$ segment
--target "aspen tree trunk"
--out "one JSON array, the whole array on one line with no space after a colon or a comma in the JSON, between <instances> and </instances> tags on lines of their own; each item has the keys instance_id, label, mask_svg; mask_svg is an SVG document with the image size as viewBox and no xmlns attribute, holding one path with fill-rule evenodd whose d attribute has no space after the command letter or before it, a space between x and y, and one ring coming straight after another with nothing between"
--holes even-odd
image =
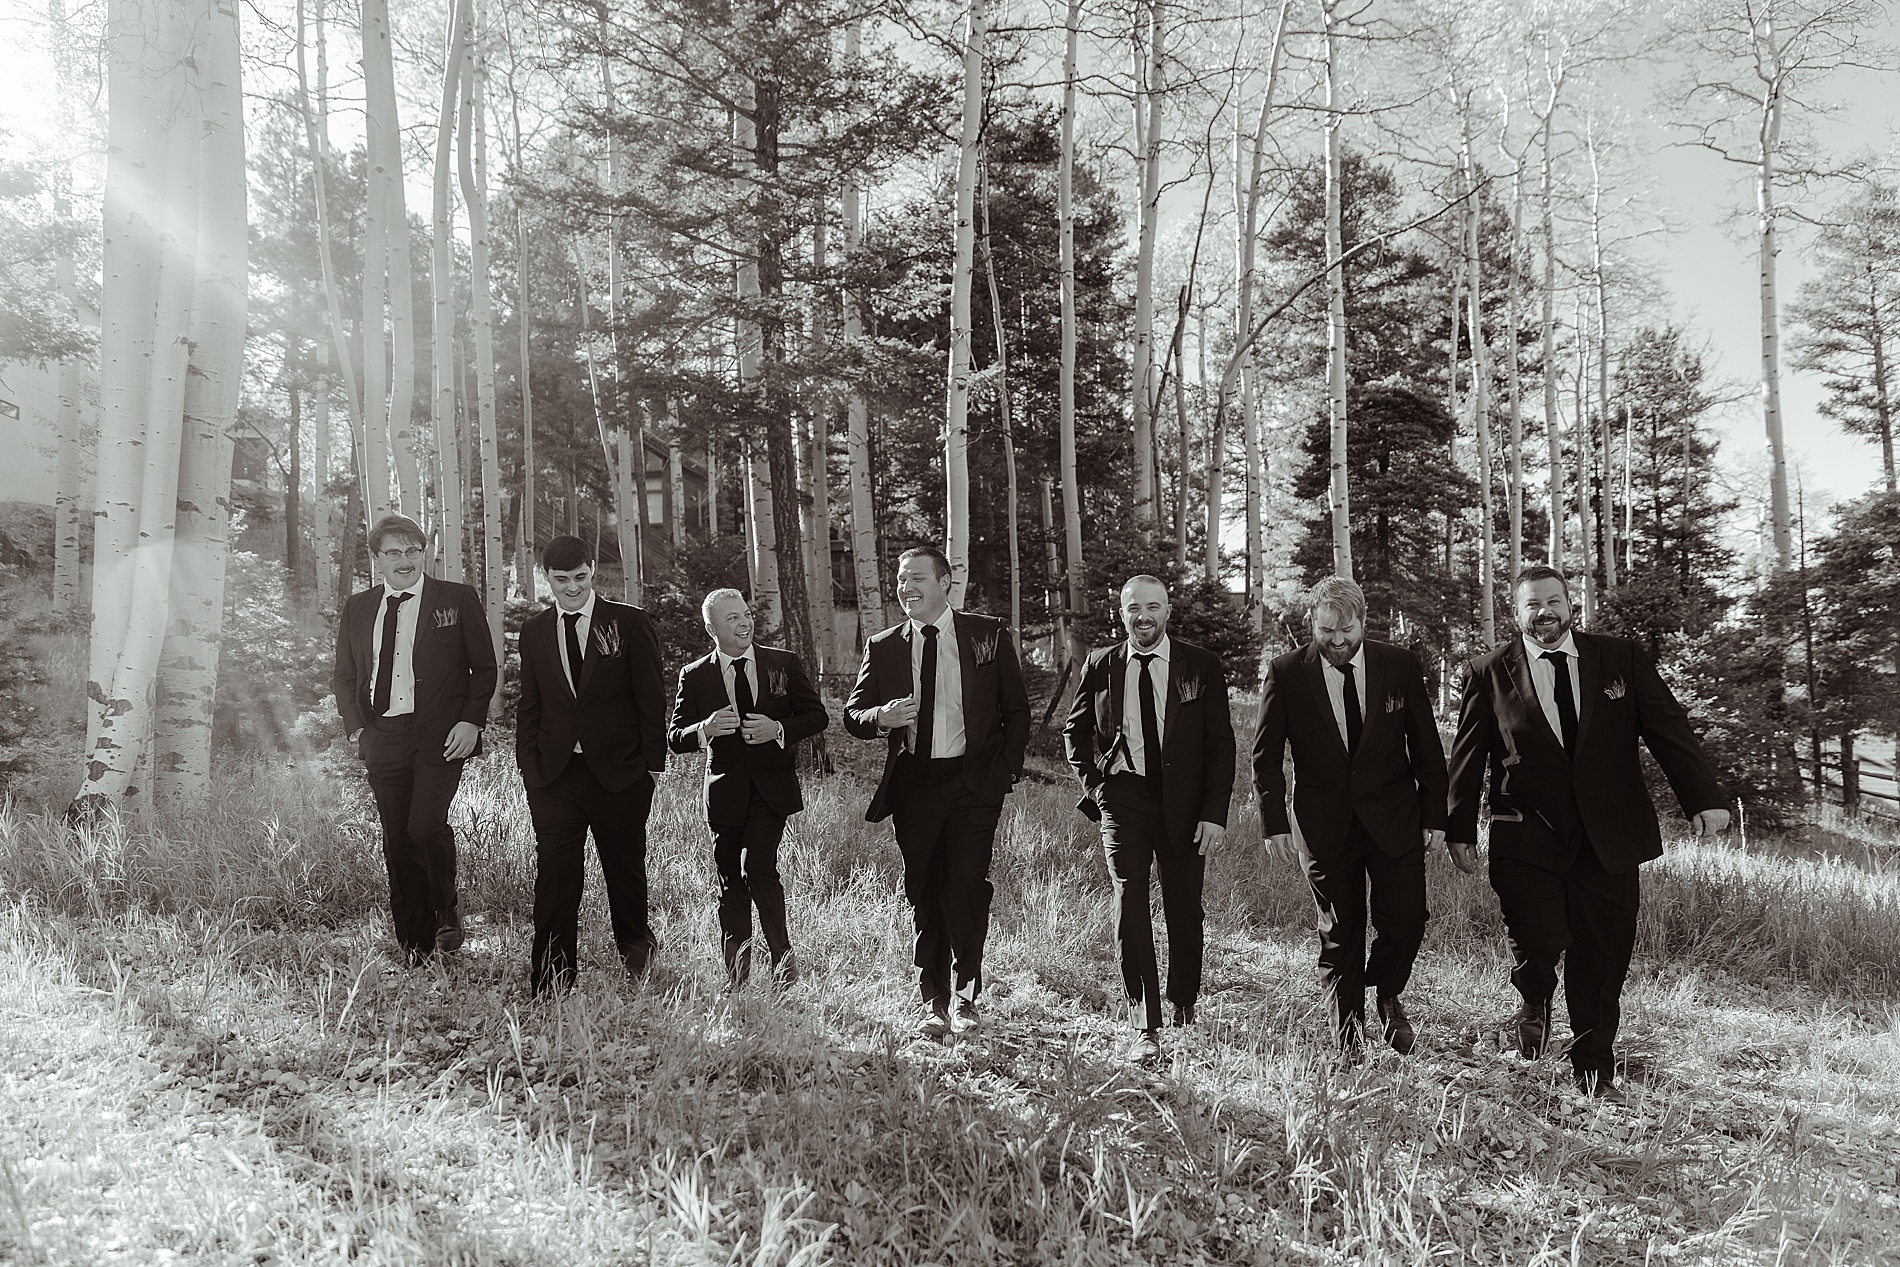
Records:
<instances>
[{"instance_id":1,"label":"aspen tree trunk","mask_svg":"<svg viewBox=\"0 0 1900 1267\"><path fill-rule=\"evenodd\" d=\"M1887 340L1882 326L1876 321L1871 327L1872 382L1875 396L1875 410L1879 427L1883 470L1887 493L1900 492L1900 483L1896 483L1896 470L1893 431L1893 408L1888 380L1887 359ZM1869 295L1868 313L1876 313L1882 310L1883 304L1874 263L1870 259L1865 266Z\"/></svg>"},{"instance_id":2,"label":"aspen tree trunk","mask_svg":"<svg viewBox=\"0 0 1900 1267\"><path fill-rule=\"evenodd\" d=\"M1041 503L1041 524L1045 546L1045 605L1052 621L1051 664L1067 663L1067 620L1064 613L1061 589L1061 569L1054 524L1052 480L1045 475L1040 481Z\"/></svg>"},{"instance_id":3,"label":"aspen tree trunk","mask_svg":"<svg viewBox=\"0 0 1900 1267\"><path fill-rule=\"evenodd\" d=\"M833 596L830 541L829 432L832 404L830 390L822 387L811 394L810 407L803 411L802 462L804 481L810 492L809 513L805 515L803 537L806 548L806 575L817 673L834 671L836 628ZM824 202L820 199L813 208L812 246L814 276L823 276L827 265L828 241ZM814 297L810 310L811 344L815 359L822 362L830 336L828 314L820 301Z\"/></svg>"},{"instance_id":4,"label":"aspen tree trunk","mask_svg":"<svg viewBox=\"0 0 1900 1267\"><path fill-rule=\"evenodd\" d=\"M1477 448L1477 470L1481 494L1480 624L1486 648L1497 642L1494 523L1491 442L1489 422L1491 373L1482 317L1481 205L1476 195L1478 175L1471 144L1471 95L1467 91L1462 102L1463 140L1462 150L1463 184L1470 195L1463 210L1469 315L1468 320L1472 350L1473 389L1471 399Z\"/></svg>"},{"instance_id":5,"label":"aspen tree trunk","mask_svg":"<svg viewBox=\"0 0 1900 1267\"><path fill-rule=\"evenodd\" d=\"M248 291L248 239L238 0L213 0L195 51L204 113L197 240L197 268L189 330L190 364L182 401L182 449L177 477L174 557L158 678L153 789L155 805L176 807L202 799L209 786L228 543L229 480L244 356Z\"/></svg>"},{"instance_id":6,"label":"aspen tree trunk","mask_svg":"<svg viewBox=\"0 0 1900 1267\"><path fill-rule=\"evenodd\" d=\"M678 419L669 418L667 468L669 513L668 517L669 539L676 553L684 545L685 490L682 451L677 439L679 432Z\"/></svg>"},{"instance_id":7,"label":"aspen tree trunk","mask_svg":"<svg viewBox=\"0 0 1900 1267\"><path fill-rule=\"evenodd\" d=\"M1780 397L1778 311L1776 272L1778 210L1776 200L1774 164L1782 125L1782 85L1777 64L1772 67L1776 72L1765 93L1757 131L1757 191L1759 244L1761 361L1763 414L1771 465L1771 513L1776 572L1788 571L1792 556L1787 468ZM1774 21L1772 7L1752 30L1758 54L1774 59Z\"/></svg>"},{"instance_id":8,"label":"aspen tree trunk","mask_svg":"<svg viewBox=\"0 0 1900 1267\"><path fill-rule=\"evenodd\" d=\"M1348 445L1346 341L1340 188L1342 157L1339 130L1342 119L1338 80L1337 0L1321 0L1324 30L1325 86L1324 129L1325 193L1325 244L1327 269L1329 355L1328 360L1328 400L1330 431L1329 502L1333 539L1333 571L1336 576L1353 577L1348 478Z\"/></svg>"},{"instance_id":9,"label":"aspen tree trunk","mask_svg":"<svg viewBox=\"0 0 1900 1267\"><path fill-rule=\"evenodd\" d=\"M478 444L482 474L482 542L484 595L491 638L498 664L504 659L503 620L506 592L501 515L503 499L500 475L496 414L492 300L486 196L486 65L480 23L471 3L471 28L467 45L458 145L461 184L470 227L471 275L471 310L476 388ZM501 682L498 676L493 703L498 711L501 701Z\"/></svg>"},{"instance_id":10,"label":"aspen tree trunk","mask_svg":"<svg viewBox=\"0 0 1900 1267\"><path fill-rule=\"evenodd\" d=\"M1018 517L1018 478L1013 435L1013 418L1009 390L1007 344L992 250L987 153L982 156L982 224L981 235L997 360L999 399L998 407L1004 448L1007 483L1006 512L1010 586L1010 628L1013 636L1021 637L1021 580ZM1185 479L1185 451L1183 461Z\"/></svg>"},{"instance_id":11,"label":"aspen tree trunk","mask_svg":"<svg viewBox=\"0 0 1900 1267\"><path fill-rule=\"evenodd\" d=\"M716 437L709 435L704 457L706 476L707 539L709 543L717 541L720 535L719 512L719 490Z\"/></svg>"},{"instance_id":12,"label":"aspen tree trunk","mask_svg":"<svg viewBox=\"0 0 1900 1267\"><path fill-rule=\"evenodd\" d=\"M520 532L523 548L517 552L518 583L522 594L531 600L535 594L534 565L540 539L538 535L532 377L529 244L525 212L525 195L518 190L516 196L517 281L516 312L518 331L519 379L521 398L522 476ZM513 154L513 167L518 181L525 180L519 112L519 97L514 87L511 64L510 84Z\"/></svg>"},{"instance_id":13,"label":"aspen tree trunk","mask_svg":"<svg viewBox=\"0 0 1900 1267\"><path fill-rule=\"evenodd\" d=\"M431 411L437 461L438 538L443 579L463 581L463 501L456 416L456 381L454 341L451 173L460 87L472 19L468 0L456 0L451 13L434 160L431 271L433 326L432 383L433 387Z\"/></svg>"},{"instance_id":14,"label":"aspen tree trunk","mask_svg":"<svg viewBox=\"0 0 1900 1267\"><path fill-rule=\"evenodd\" d=\"M1513 583L1523 567L1523 539L1524 525L1522 380L1519 336L1522 326L1522 290L1521 271L1524 254L1523 219L1524 200L1522 160L1507 153L1503 138L1509 128L1509 99L1507 94L1499 144L1500 153L1513 158L1511 232L1506 297L1508 330L1506 372L1506 388L1510 397L1508 472L1509 547L1507 584Z\"/></svg>"},{"instance_id":15,"label":"aspen tree trunk","mask_svg":"<svg viewBox=\"0 0 1900 1267\"><path fill-rule=\"evenodd\" d=\"M1076 448L1075 387L1077 329L1073 186L1079 22L1083 0L1070 0L1066 9L1063 101L1061 110L1058 191L1060 293L1059 460L1062 484L1067 585L1067 613L1078 617L1088 611L1081 528L1081 507Z\"/></svg>"},{"instance_id":16,"label":"aspen tree trunk","mask_svg":"<svg viewBox=\"0 0 1900 1267\"><path fill-rule=\"evenodd\" d=\"M331 451L329 349L327 343L320 341L317 346L317 375L312 394L313 417L312 510L312 550L314 566L317 610L327 616L335 612L338 597L334 591L330 535L329 462Z\"/></svg>"},{"instance_id":17,"label":"aspen tree trunk","mask_svg":"<svg viewBox=\"0 0 1900 1267\"><path fill-rule=\"evenodd\" d=\"M1543 408L1548 451L1549 505L1549 530L1547 552L1550 567L1564 571L1564 541L1566 521L1565 480L1559 421L1555 310L1557 258L1554 230L1552 128L1555 93L1542 121L1540 201L1543 260L1540 331Z\"/></svg>"},{"instance_id":18,"label":"aspen tree trunk","mask_svg":"<svg viewBox=\"0 0 1900 1267\"><path fill-rule=\"evenodd\" d=\"M74 357L62 359L57 372L58 408L56 419L58 438L55 498L53 609L55 616L70 618L76 616L80 608L81 561L84 517L84 499L82 489L82 423L78 403L80 388L80 365ZM79 314L71 250L63 236L55 262L55 285L68 313L77 320ZM63 221L68 217L64 209L56 214Z\"/></svg>"},{"instance_id":19,"label":"aspen tree trunk","mask_svg":"<svg viewBox=\"0 0 1900 1267\"><path fill-rule=\"evenodd\" d=\"M305 395L302 387L301 332L286 327L282 368L286 389L286 448L288 457L283 498L284 566L287 593L295 600L302 599L306 555L303 544L302 430L303 422L302 412Z\"/></svg>"},{"instance_id":20,"label":"aspen tree trunk","mask_svg":"<svg viewBox=\"0 0 1900 1267\"><path fill-rule=\"evenodd\" d=\"M876 543L876 528L870 469L869 422L865 396L854 378L847 399L847 467L850 501L852 553L858 610L860 642L885 626L886 622ZM863 244L862 195L855 177L845 183L842 195L842 212L847 256L855 256ZM859 295L848 286L841 295L843 339L853 347L864 335ZM846 29L845 57L848 64L859 55L860 25L856 20Z\"/></svg>"},{"instance_id":21,"label":"aspen tree trunk","mask_svg":"<svg viewBox=\"0 0 1900 1267\"><path fill-rule=\"evenodd\" d=\"M964 77L958 171L955 199L954 256L951 297L951 322L945 435L945 552L951 568L951 603L962 606L969 572L971 537L969 506L968 446L969 442L968 402L971 359L971 292L974 271L975 191L983 109L983 74L987 23L984 0L970 0L963 56Z\"/></svg>"},{"instance_id":22,"label":"aspen tree trunk","mask_svg":"<svg viewBox=\"0 0 1900 1267\"><path fill-rule=\"evenodd\" d=\"M369 287L373 281L379 301L387 295L391 358L385 364L380 336L365 348L366 386L374 389L376 379L388 388L387 404L372 390L368 400L373 436L388 431L401 512L415 517L422 509L416 438L413 429L414 359L413 294L388 0L364 0L362 11L366 135L372 236L365 259L366 331L381 331L381 311L368 320Z\"/></svg>"},{"instance_id":23,"label":"aspen tree trunk","mask_svg":"<svg viewBox=\"0 0 1900 1267\"><path fill-rule=\"evenodd\" d=\"M1575 315L1576 343L1574 404L1575 414L1574 434L1576 453L1580 535L1580 553L1584 595L1583 622L1587 629L1596 616L1597 596L1595 576L1595 554L1589 501L1591 488L1590 465L1593 448L1587 416L1587 341L1584 323L1583 297L1580 293L1576 298Z\"/></svg>"},{"instance_id":24,"label":"aspen tree trunk","mask_svg":"<svg viewBox=\"0 0 1900 1267\"><path fill-rule=\"evenodd\" d=\"M748 558L753 604L762 625L776 636L784 624L774 526L773 493L769 483L755 477L752 447L748 441L744 454L745 467L744 482L748 527ZM759 261L754 242L741 251L734 281L740 306L735 333L741 395L758 407L763 390L764 335L758 318L760 291ZM756 90L751 81L742 79L741 101L733 116L734 146L738 163L752 164L757 147Z\"/></svg>"},{"instance_id":25,"label":"aspen tree trunk","mask_svg":"<svg viewBox=\"0 0 1900 1267\"><path fill-rule=\"evenodd\" d=\"M1155 256L1161 178L1160 157L1161 98L1164 90L1163 29L1159 0L1143 0L1136 21L1145 8L1147 28L1145 37L1137 30L1134 46L1134 159L1137 181L1137 248L1130 388L1133 444L1135 456L1135 511L1138 528L1147 535L1158 521L1158 474L1154 457L1154 415L1156 406L1153 335Z\"/></svg>"},{"instance_id":26,"label":"aspen tree trunk","mask_svg":"<svg viewBox=\"0 0 1900 1267\"><path fill-rule=\"evenodd\" d=\"M636 606L643 602L644 490L645 462L644 448L627 394L627 375L621 354L620 324L625 312L618 203L623 166L619 133L610 131L608 142L608 302L612 397L610 427L625 470L615 484L615 521L623 575L623 598ZM617 93L607 52L609 11L603 0L596 8L602 39L600 74L603 99L608 118L617 115ZM641 488L636 500L632 484L636 462Z\"/></svg>"},{"instance_id":27,"label":"aspen tree trunk","mask_svg":"<svg viewBox=\"0 0 1900 1267\"><path fill-rule=\"evenodd\" d=\"M1593 298L1598 338L1596 351L1598 423L1600 428L1603 478L1598 504L1603 564L1603 581L1605 597L1613 596L1617 589L1615 500L1612 477L1611 438L1612 424L1609 411L1608 372L1607 283L1602 231L1602 183L1597 146L1593 128L1587 133L1586 144L1591 163L1592 185L1590 202Z\"/></svg>"},{"instance_id":28,"label":"aspen tree trunk","mask_svg":"<svg viewBox=\"0 0 1900 1267\"><path fill-rule=\"evenodd\" d=\"M389 385L388 351L385 333L385 303L388 263L390 169L388 159L392 121L383 112L384 100L377 86L380 70L390 56L387 6L384 0L363 0L361 21L365 86L365 151L367 163L365 191L361 326L366 450L367 510L371 522L402 507L391 493Z\"/></svg>"}]
</instances>

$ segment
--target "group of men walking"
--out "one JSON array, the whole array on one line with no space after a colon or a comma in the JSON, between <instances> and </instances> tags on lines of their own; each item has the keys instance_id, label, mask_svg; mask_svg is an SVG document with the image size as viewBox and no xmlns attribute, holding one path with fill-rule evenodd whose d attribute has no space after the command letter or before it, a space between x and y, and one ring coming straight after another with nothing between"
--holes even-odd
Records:
<instances>
[{"instance_id":1,"label":"group of men walking","mask_svg":"<svg viewBox=\"0 0 1900 1267\"><path fill-rule=\"evenodd\" d=\"M1417 1036L1402 998L1426 930L1426 855L1443 844L1460 870L1475 871L1480 802L1490 808L1490 875L1510 937L1519 1050L1534 1059L1548 1048L1560 958L1573 1037L1568 1052L1581 1088L1615 1096L1614 1043L1637 924L1639 864L1661 854L1660 827L1639 766L1638 739L1650 748L1700 835L1726 828L1725 798L1680 707L1635 643L1576 630L1563 575L1531 566L1513 586L1520 634L1472 663L1449 765L1415 654L1366 637L1365 597L1352 581L1329 577L1310 594L1311 643L1274 660L1265 673L1252 762L1266 844L1301 858L1317 905L1320 976L1338 1043L1350 1051L1365 1042L1369 986L1378 1036L1403 1055ZM797 655L754 643L751 610L737 589L713 590L701 607L712 650L681 669L668 716L657 633L644 611L595 593L592 549L570 535L550 541L540 561L555 602L522 625L516 746L538 850L530 986L537 995L575 982L585 840L591 831L605 880L615 946L629 973L644 973L659 946L648 919L645 828L666 753L707 752L702 800L719 880L718 919L728 984L743 988L753 971L755 923L775 985L798 979L777 857L787 818L803 809L795 745L826 729L830 717ZM939 1037L979 1028L995 837L1005 799L1023 774L1031 716L1017 652L1005 622L950 607L951 566L927 546L900 556L896 592L907 619L867 639L843 726L886 747L867 821L891 819L914 923L922 1034ZM1225 673L1217 655L1169 635L1170 597L1161 580L1131 577L1119 595L1126 639L1088 656L1063 733L1066 756L1082 785L1081 813L1099 822L1136 1061L1157 1059L1163 1025L1192 1026L1203 973L1205 859L1226 837L1237 761ZM351 597L339 624L334 693L380 812L395 936L414 963L458 949L464 940L448 811L464 761L478 750L498 671L480 598L472 588L423 575L426 536L412 520L390 515L369 536L382 584ZM1150 885L1159 876L1168 952L1165 990L1152 926ZM1295 777L1290 808L1285 766L1290 751Z\"/></svg>"}]
</instances>

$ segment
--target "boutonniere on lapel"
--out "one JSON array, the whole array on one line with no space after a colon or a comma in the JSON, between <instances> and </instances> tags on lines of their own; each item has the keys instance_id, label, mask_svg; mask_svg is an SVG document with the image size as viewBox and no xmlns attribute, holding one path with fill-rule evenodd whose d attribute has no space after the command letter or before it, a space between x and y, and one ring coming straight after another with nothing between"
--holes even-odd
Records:
<instances>
[{"instance_id":1,"label":"boutonniere on lapel","mask_svg":"<svg viewBox=\"0 0 1900 1267\"><path fill-rule=\"evenodd\" d=\"M434 628L441 629L455 627L459 621L459 606L450 608L438 608L433 611Z\"/></svg>"},{"instance_id":2,"label":"boutonniere on lapel","mask_svg":"<svg viewBox=\"0 0 1900 1267\"><path fill-rule=\"evenodd\" d=\"M1197 676L1184 676L1177 679L1176 684L1176 690L1179 701L1183 703L1191 702L1199 698L1203 692L1204 686L1203 679Z\"/></svg>"},{"instance_id":3,"label":"boutonniere on lapel","mask_svg":"<svg viewBox=\"0 0 1900 1267\"><path fill-rule=\"evenodd\" d=\"M768 668L765 674L766 695L785 695L787 691L787 671L782 668Z\"/></svg>"},{"instance_id":4,"label":"boutonniere on lapel","mask_svg":"<svg viewBox=\"0 0 1900 1267\"><path fill-rule=\"evenodd\" d=\"M988 633L975 636L972 645L975 665L982 666L992 663L996 657L1000 635L1000 630L994 630Z\"/></svg>"},{"instance_id":5,"label":"boutonniere on lapel","mask_svg":"<svg viewBox=\"0 0 1900 1267\"><path fill-rule=\"evenodd\" d=\"M1621 700L1626 694L1626 685L1620 677L1607 681L1603 686L1603 692L1609 700Z\"/></svg>"},{"instance_id":6,"label":"boutonniere on lapel","mask_svg":"<svg viewBox=\"0 0 1900 1267\"><path fill-rule=\"evenodd\" d=\"M1397 695L1393 695L1386 698L1384 706L1385 713L1390 714L1401 711L1404 707L1404 697Z\"/></svg>"},{"instance_id":7,"label":"boutonniere on lapel","mask_svg":"<svg viewBox=\"0 0 1900 1267\"><path fill-rule=\"evenodd\" d=\"M596 652L600 657L610 659L618 656L622 648L621 636L617 624L611 621L603 621L594 625L592 632L592 640Z\"/></svg>"}]
</instances>

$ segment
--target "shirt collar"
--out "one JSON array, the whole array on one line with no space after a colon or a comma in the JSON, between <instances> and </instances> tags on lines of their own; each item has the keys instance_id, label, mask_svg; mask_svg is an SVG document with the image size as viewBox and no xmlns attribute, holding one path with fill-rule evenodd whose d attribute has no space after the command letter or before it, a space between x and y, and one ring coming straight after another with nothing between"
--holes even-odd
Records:
<instances>
[{"instance_id":1,"label":"shirt collar","mask_svg":"<svg viewBox=\"0 0 1900 1267\"><path fill-rule=\"evenodd\" d=\"M1171 635L1164 634L1161 640L1151 652L1137 652L1131 638L1127 644L1129 657L1132 659L1136 654L1151 654L1155 656L1165 665L1171 664Z\"/></svg>"},{"instance_id":2,"label":"shirt collar","mask_svg":"<svg viewBox=\"0 0 1900 1267\"><path fill-rule=\"evenodd\" d=\"M954 637L954 619L955 609L947 606L938 619L928 623L935 626L942 633L947 633ZM913 638L920 633L924 625L913 618L910 622L911 628L911 634Z\"/></svg>"},{"instance_id":3,"label":"shirt collar","mask_svg":"<svg viewBox=\"0 0 1900 1267\"><path fill-rule=\"evenodd\" d=\"M570 615L579 615L591 625L592 618L598 594L594 591L590 591L587 598L582 607L575 612L569 612L559 607L558 601L555 606L556 613L563 617Z\"/></svg>"},{"instance_id":4,"label":"shirt collar","mask_svg":"<svg viewBox=\"0 0 1900 1267\"><path fill-rule=\"evenodd\" d=\"M1544 648L1537 644L1526 635L1521 635L1527 659L1538 660L1546 650L1561 652L1570 657L1573 662L1578 659L1579 653L1573 637L1573 631L1566 631L1563 641L1555 648Z\"/></svg>"},{"instance_id":5,"label":"shirt collar","mask_svg":"<svg viewBox=\"0 0 1900 1267\"><path fill-rule=\"evenodd\" d=\"M715 654L719 665L722 671L731 669L736 657L729 655L721 649L715 647ZM749 664L756 664L755 649L753 644L748 643L741 655L747 658Z\"/></svg>"},{"instance_id":6,"label":"shirt collar","mask_svg":"<svg viewBox=\"0 0 1900 1267\"><path fill-rule=\"evenodd\" d=\"M422 588L426 577L420 577L411 588L400 590L392 589L386 579L382 585L385 603L389 597L399 594L411 597L419 597Z\"/></svg>"}]
</instances>

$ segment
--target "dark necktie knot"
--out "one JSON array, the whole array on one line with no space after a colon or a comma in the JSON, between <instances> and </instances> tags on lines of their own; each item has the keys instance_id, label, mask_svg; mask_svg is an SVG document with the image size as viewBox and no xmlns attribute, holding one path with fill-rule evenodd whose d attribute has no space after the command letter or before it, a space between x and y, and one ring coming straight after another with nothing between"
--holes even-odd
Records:
<instances>
[{"instance_id":1,"label":"dark necktie knot","mask_svg":"<svg viewBox=\"0 0 1900 1267\"><path fill-rule=\"evenodd\" d=\"M1558 650L1541 652L1541 658L1559 668L1563 667L1568 657L1565 652Z\"/></svg>"},{"instance_id":2,"label":"dark necktie knot","mask_svg":"<svg viewBox=\"0 0 1900 1267\"><path fill-rule=\"evenodd\" d=\"M742 720L756 709L756 701L747 672L747 657L734 657L732 661L733 679L733 704Z\"/></svg>"},{"instance_id":3,"label":"dark necktie knot","mask_svg":"<svg viewBox=\"0 0 1900 1267\"><path fill-rule=\"evenodd\" d=\"M921 633L927 640L934 641L941 631L937 625L926 625L921 628Z\"/></svg>"},{"instance_id":4,"label":"dark necktie knot","mask_svg":"<svg viewBox=\"0 0 1900 1267\"><path fill-rule=\"evenodd\" d=\"M1135 657L1141 664L1144 669L1155 659L1158 653L1136 653Z\"/></svg>"},{"instance_id":5,"label":"dark necktie knot","mask_svg":"<svg viewBox=\"0 0 1900 1267\"><path fill-rule=\"evenodd\" d=\"M1579 726L1576 700L1567 664L1568 654L1560 650L1543 651L1539 657L1550 664L1554 671L1554 698L1558 711L1562 742L1567 754L1574 756Z\"/></svg>"},{"instance_id":6,"label":"dark necktie knot","mask_svg":"<svg viewBox=\"0 0 1900 1267\"><path fill-rule=\"evenodd\" d=\"M399 609L401 604L411 598L414 594L407 592L389 594L387 601L389 609L393 611Z\"/></svg>"}]
</instances>

